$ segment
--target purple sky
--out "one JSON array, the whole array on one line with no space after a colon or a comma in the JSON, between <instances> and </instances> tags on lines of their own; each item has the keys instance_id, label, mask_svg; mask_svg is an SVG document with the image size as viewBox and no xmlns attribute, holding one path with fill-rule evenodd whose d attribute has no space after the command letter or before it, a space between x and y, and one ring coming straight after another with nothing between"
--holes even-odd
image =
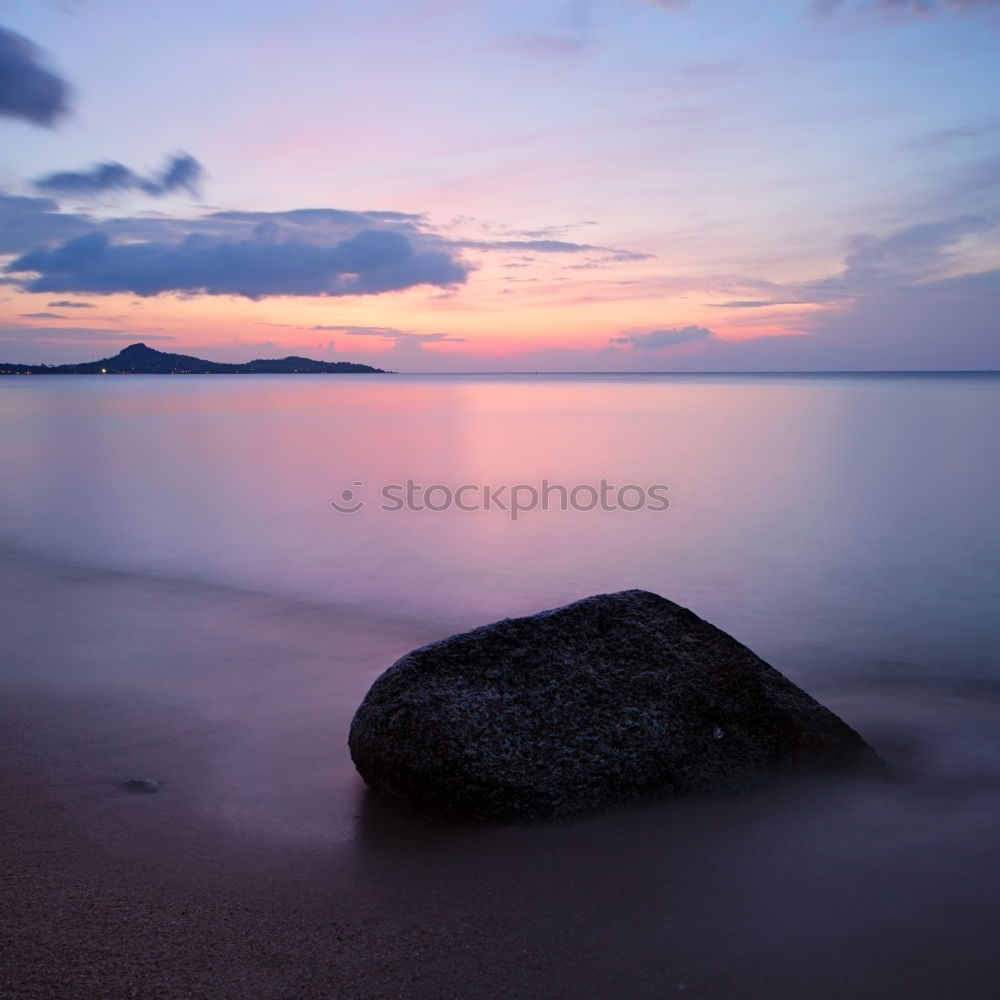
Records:
<instances>
[{"instance_id":1,"label":"purple sky","mask_svg":"<svg viewBox=\"0 0 1000 1000\"><path fill-rule=\"evenodd\" d=\"M111 354L130 342L230 361L294 353L412 371L932 369L1000 368L1000 3L989 0L810 0L767 3L647 0L367 0L360 2L13 1L0 12L0 361L73 361Z\"/></svg>"}]
</instances>

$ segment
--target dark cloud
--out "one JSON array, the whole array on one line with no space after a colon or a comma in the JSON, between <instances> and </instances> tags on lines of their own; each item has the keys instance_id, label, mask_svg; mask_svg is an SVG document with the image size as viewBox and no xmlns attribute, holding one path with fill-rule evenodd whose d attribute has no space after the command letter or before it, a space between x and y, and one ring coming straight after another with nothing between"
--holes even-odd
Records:
<instances>
[{"instance_id":1,"label":"dark cloud","mask_svg":"<svg viewBox=\"0 0 1000 1000\"><path fill-rule=\"evenodd\" d=\"M0 27L0 115L18 118L36 125L50 126L68 110L69 87L65 81L43 65L39 51L29 40L20 35Z\"/></svg>"},{"instance_id":2,"label":"dark cloud","mask_svg":"<svg viewBox=\"0 0 1000 1000\"><path fill-rule=\"evenodd\" d=\"M365 294L426 283L449 289L464 282L471 268L460 256L463 250L504 253L528 266L540 255L583 257L587 267L610 267L620 263L649 259L649 254L551 238L450 239L433 230L426 217L413 213L312 208L274 212L214 211L192 219L152 213L99 220L82 212L59 212L54 201L41 198L18 198L0 195L0 253L23 255L6 270L18 284L36 291L91 293L129 290L143 296L168 292L246 295L252 297L283 294L308 295ZM365 238L385 256L392 244L400 254L397 268L381 267L370 256L353 279L345 257L366 230L383 235ZM95 237L80 245L74 237ZM27 272L38 269L37 279Z\"/></svg>"},{"instance_id":3,"label":"dark cloud","mask_svg":"<svg viewBox=\"0 0 1000 1000\"><path fill-rule=\"evenodd\" d=\"M40 311L42 312L24 313L17 314L22 318L39 319L63 319L67 317L57 313L46 311Z\"/></svg>"},{"instance_id":4,"label":"dark cloud","mask_svg":"<svg viewBox=\"0 0 1000 1000\"><path fill-rule=\"evenodd\" d=\"M147 193L157 195L176 190L183 189L193 193L197 193L197 186L203 176L203 167L194 157L184 153L174 155L157 180L152 181L152 189L144 185L143 190Z\"/></svg>"},{"instance_id":5,"label":"dark cloud","mask_svg":"<svg viewBox=\"0 0 1000 1000\"><path fill-rule=\"evenodd\" d=\"M221 239L195 232L176 243L152 242L113 243L105 232L95 231L52 248L32 250L8 264L7 273L24 276L23 287L31 292L130 293L145 297L166 293L233 295L256 299L268 296L335 296L377 294L427 284L445 287L465 282L469 267L439 249L420 249L406 235L391 230L364 229L332 245L273 239L271 232L244 240Z\"/></svg>"},{"instance_id":6,"label":"dark cloud","mask_svg":"<svg viewBox=\"0 0 1000 1000\"><path fill-rule=\"evenodd\" d=\"M197 185L203 174L203 168L195 158L185 153L179 153L169 159L165 167L159 173L145 177L118 162L108 162L96 164L88 170L56 172L36 180L33 185L40 191L58 196L95 197L109 192L135 190L157 198L181 189L197 194Z\"/></svg>"},{"instance_id":7,"label":"dark cloud","mask_svg":"<svg viewBox=\"0 0 1000 1000\"><path fill-rule=\"evenodd\" d=\"M0 193L0 255L18 253L37 246L65 240L90 231L94 224L86 216L60 213L56 202L48 198L40 198L13 196Z\"/></svg>"},{"instance_id":8,"label":"dark cloud","mask_svg":"<svg viewBox=\"0 0 1000 1000\"><path fill-rule=\"evenodd\" d=\"M431 230L422 216L396 212L305 209L280 212L213 212L194 219L153 214L98 220L83 213L59 212L55 202L46 198L19 198L0 194L0 254L19 254L0 279L33 291L77 294L128 292L144 297L163 293L237 295L256 299L274 295L327 296L381 293L426 284L448 288L465 282L471 267L461 260L456 248Z\"/></svg>"},{"instance_id":9,"label":"dark cloud","mask_svg":"<svg viewBox=\"0 0 1000 1000\"><path fill-rule=\"evenodd\" d=\"M690 325L685 327L661 329L642 333L634 333L624 334L609 339L609 344L629 345L641 349L659 349L691 343L706 342L715 338L715 334L707 328Z\"/></svg>"},{"instance_id":10,"label":"dark cloud","mask_svg":"<svg viewBox=\"0 0 1000 1000\"><path fill-rule=\"evenodd\" d=\"M57 300L46 303L50 308L95 308L95 306L91 303L68 300Z\"/></svg>"}]
</instances>

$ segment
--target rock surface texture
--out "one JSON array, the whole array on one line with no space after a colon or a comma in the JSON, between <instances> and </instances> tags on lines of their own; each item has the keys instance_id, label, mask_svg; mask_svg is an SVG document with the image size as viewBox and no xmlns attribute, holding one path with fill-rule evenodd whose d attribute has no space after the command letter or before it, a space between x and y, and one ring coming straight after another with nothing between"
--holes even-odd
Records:
<instances>
[{"instance_id":1,"label":"rock surface texture","mask_svg":"<svg viewBox=\"0 0 1000 1000\"><path fill-rule=\"evenodd\" d=\"M416 649L400 659L376 680L353 718L348 742L354 763L368 785L425 813L478 822L540 822L604 811L617 805L690 793L743 790L773 776L813 767L878 767L879 758L854 730L736 640L679 605L643 590L595 596L529 617L504 620Z\"/></svg>"}]
</instances>

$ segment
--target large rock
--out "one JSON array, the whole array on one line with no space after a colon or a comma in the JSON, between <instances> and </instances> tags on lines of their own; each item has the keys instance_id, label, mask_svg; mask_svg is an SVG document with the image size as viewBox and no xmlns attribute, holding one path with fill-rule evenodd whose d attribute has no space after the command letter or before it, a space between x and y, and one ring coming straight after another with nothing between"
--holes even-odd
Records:
<instances>
[{"instance_id":1,"label":"large rock","mask_svg":"<svg viewBox=\"0 0 1000 1000\"><path fill-rule=\"evenodd\" d=\"M376 680L353 718L348 744L357 769L370 786L423 811L474 821L540 821L605 810L619 804L694 792L745 789L772 775L813 767L878 765L878 757L856 732L735 639L676 604L648 592L633 590L592 597L529 617L505 620L419 648L400 659Z\"/></svg>"}]
</instances>

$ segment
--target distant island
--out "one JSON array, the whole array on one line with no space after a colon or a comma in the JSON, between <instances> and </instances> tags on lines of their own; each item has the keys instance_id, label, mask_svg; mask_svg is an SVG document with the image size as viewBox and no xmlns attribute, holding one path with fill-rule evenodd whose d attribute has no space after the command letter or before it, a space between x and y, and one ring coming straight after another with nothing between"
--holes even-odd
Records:
<instances>
[{"instance_id":1,"label":"distant island","mask_svg":"<svg viewBox=\"0 0 1000 1000\"><path fill-rule=\"evenodd\" d=\"M244 363L218 363L186 355L166 353L150 348L141 342L125 348L113 357L85 363L61 365L28 365L0 363L0 374L11 375L86 374L319 374L373 373L386 374L384 370L361 364L346 362L324 362L301 357L291 356L280 359L259 359Z\"/></svg>"}]
</instances>

